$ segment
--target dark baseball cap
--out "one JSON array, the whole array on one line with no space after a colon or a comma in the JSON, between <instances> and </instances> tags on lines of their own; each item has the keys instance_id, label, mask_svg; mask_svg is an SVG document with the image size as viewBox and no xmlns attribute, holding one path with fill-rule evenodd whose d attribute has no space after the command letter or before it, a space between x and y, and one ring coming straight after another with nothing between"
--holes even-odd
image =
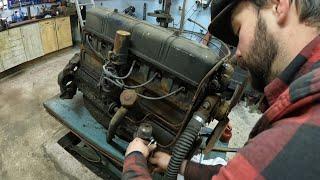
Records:
<instances>
[{"instance_id":1,"label":"dark baseball cap","mask_svg":"<svg viewBox=\"0 0 320 180\"><path fill-rule=\"evenodd\" d=\"M214 36L226 43L233 46L237 46L239 40L237 36L234 33L232 29L231 19L232 11L241 0L213 0L212 4L211 5L211 20L212 20L208 28L208 31Z\"/></svg>"}]
</instances>

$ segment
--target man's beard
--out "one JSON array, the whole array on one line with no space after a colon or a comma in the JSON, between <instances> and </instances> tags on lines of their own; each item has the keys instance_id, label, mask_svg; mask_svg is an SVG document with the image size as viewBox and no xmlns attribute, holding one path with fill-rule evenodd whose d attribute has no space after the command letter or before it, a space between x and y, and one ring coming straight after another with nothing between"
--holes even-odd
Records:
<instances>
[{"instance_id":1,"label":"man's beard","mask_svg":"<svg viewBox=\"0 0 320 180\"><path fill-rule=\"evenodd\" d=\"M243 59L239 62L241 67L245 68L250 72L251 78L251 83L253 88L261 92L263 92L266 85L269 83L272 65L276 58L278 54L279 48L278 44L272 35L267 32L267 27L265 21L258 15L258 20L255 32L254 39L253 43L247 54L244 54Z\"/></svg>"}]
</instances>

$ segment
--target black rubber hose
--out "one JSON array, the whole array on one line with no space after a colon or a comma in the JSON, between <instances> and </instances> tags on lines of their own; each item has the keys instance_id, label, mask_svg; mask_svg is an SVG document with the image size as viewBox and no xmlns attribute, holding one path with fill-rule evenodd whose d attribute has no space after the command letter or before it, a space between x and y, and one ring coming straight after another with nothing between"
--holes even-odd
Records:
<instances>
[{"instance_id":1,"label":"black rubber hose","mask_svg":"<svg viewBox=\"0 0 320 180\"><path fill-rule=\"evenodd\" d=\"M186 128L183 132L181 136L178 140L174 148L172 156L170 160L166 174L166 179L172 180L176 180L181 166L182 162L185 158L191 149L199 133L202 126L204 125L205 119L200 116L200 114L195 113L188 124Z\"/></svg>"}]
</instances>

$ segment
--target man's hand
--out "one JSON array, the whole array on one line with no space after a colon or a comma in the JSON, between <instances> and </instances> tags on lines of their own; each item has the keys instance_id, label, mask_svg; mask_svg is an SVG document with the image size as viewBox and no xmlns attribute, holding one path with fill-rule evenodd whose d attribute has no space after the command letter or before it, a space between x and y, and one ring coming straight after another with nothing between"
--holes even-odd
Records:
<instances>
[{"instance_id":1,"label":"man's hand","mask_svg":"<svg viewBox=\"0 0 320 180\"><path fill-rule=\"evenodd\" d=\"M142 153L145 158L149 158L148 157L151 151L153 151L156 147L156 145L154 144L149 145L151 146L147 146L148 142L143 140L140 138L135 138L129 145L127 148L125 155L126 156L132 152L137 151Z\"/></svg>"},{"instance_id":2,"label":"man's hand","mask_svg":"<svg viewBox=\"0 0 320 180\"><path fill-rule=\"evenodd\" d=\"M157 167L152 171L155 172L164 172L166 171L170 161L171 157L169 154L162 152L155 152L153 156L149 158L149 162Z\"/></svg>"},{"instance_id":3,"label":"man's hand","mask_svg":"<svg viewBox=\"0 0 320 180\"><path fill-rule=\"evenodd\" d=\"M155 172L165 172L167 170L171 157L172 156L168 154L163 152L155 152L153 156L149 158L149 162L157 167L152 171ZM180 168L179 174L184 175L185 169L187 164L187 160L184 160L181 165Z\"/></svg>"}]
</instances>

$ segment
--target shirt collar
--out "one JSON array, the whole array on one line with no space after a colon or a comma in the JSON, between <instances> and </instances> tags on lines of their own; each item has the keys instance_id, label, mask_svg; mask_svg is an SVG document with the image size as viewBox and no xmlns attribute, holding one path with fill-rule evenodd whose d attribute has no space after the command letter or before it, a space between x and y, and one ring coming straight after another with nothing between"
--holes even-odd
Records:
<instances>
[{"instance_id":1,"label":"shirt collar","mask_svg":"<svg viewBox=\"0 0 320 180\"><path fill-rule=\"evenodd\" d=\"M313 68L309 65L314 63L315 62L305 63L307 62L311 59L315 51L320 51L320 35L319 35L310 42L292 61L280 75L265 87L264 92L269 105L272 105L277 99L288 87L291 83L293 81L304 74L308 72Z\"/></svg>"}]
</instances>

